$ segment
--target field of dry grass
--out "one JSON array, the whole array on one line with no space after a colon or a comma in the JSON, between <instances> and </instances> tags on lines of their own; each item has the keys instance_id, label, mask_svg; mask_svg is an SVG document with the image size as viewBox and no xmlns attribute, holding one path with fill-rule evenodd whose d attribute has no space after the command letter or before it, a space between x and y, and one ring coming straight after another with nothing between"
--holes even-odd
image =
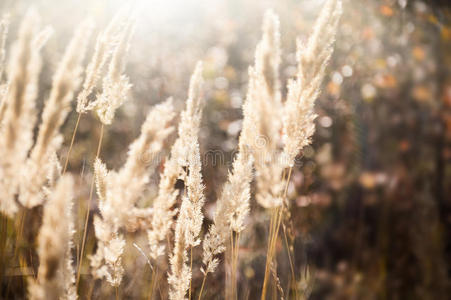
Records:
<instances>
[{"instance_id":1,"label":"field of dry grass","mask_svg":"<svg viewBox=\"0 0 451 300\"><path fill-rule=\"evenodd\" d=\"M450 10L440 2L327 0L321 1L219 1L209 4L197 0L181 1L91 1L56 3L6 0L0 7L0 298L5 299L410 299L445 299L450 289L451 151L451 44Z\"/></svg>"}]
</instances>

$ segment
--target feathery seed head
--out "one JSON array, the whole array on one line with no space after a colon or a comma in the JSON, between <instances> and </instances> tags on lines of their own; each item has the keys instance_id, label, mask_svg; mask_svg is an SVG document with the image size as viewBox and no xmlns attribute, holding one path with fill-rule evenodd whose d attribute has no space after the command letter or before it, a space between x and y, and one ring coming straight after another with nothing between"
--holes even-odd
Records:
<instances>
[{"instance_id":1,"label":"feathery seed head","mask_svg":"<svg viewBox=\"0 0 451 300\"><path fill-rule=\"evenodd\" d=\"M97 100L93 103L92 103L90 107L95 108L101 122L106 125L110 125L115 115L115 111L126 101L130 89L132 85L129 82L129 77L123 74L125 67L125 61L129 48L130 41L134 31L135 21L129 19L124 29L120 32L118 42L112 55L108 72L103 81L103 89Z\"/></svg>"},{"instance_id":2,"label":"feathery seed head","mask_svg":"<svg viewBox=\"0 0 451 300\"><path fill-rule=\"evenodd\" d=\"M72 214L73 180L70 175L63 175L59 180L47 204L44 209L43 223L39 232L38 241L39 245L38 250L40 261L38 272L37 281L30 280L29 293L31 299L76 299L74 271L72 267L71 252L73 232Z\"/></svg>"},{"instance_id":3,"label":"feathery seed head","mask_svg":"<svg viewBox=\"0 0 451 300\"><path fill-rule=\"evenodd\" d=\"M150 209L143 209L136 207L136 203L143 192L153 169L156 165L156 158L163 149L164 142L174 129L170 124L175 116L172 100L169 99L161 104L155 106L149 113L141 129L141 134L130 146L126 163L118 172L110 171L101 163L100 159L96 159L94 166L96 181L97 193L99 197L99 207L102 218L96 217L94 223L95 231L98 242L98 247L95 255L91 256L91 266L93 270L93 275L97 278L105 278L112 286L118 286L121 282L124 270L122 266L122 256L125 240L119 232L119 228L137 228L138 219L150 219L154 211ZM159 248L154 250L158 252Z\"/></svg>"},{"instance_id":4,"label":"feathery seed head","mask_svg":"<svg viewBox=\"0 0 451 300\"><path fill-rule=\"evenodd\" d=\"M108 25L106 29L97 36L94 53L87 67L85 79L83 83L82 89L77 98L77 104L76 111L79 113L84 113L96 107L96 103L88 103L93 90L96 86L100 76L107 61L109 59L118 43L117 39L120 34L118 34L120 25L124 22L127 8L123 8L115 15ZM126 87L122 87L122 90Z\"/></svg>"},{"instance_id":5,"label":"feathery seed head","mask_svg":"<svg viewBox=\"0 0 451 300\"><path fill-rule=\"evenodd\" d=\"M37 141L31 152L30 156L27 160L23 172L28 175L21 181L19 201L27 207L32 207L41 204L44 200L42 191L45 187L46 179L46 174L52 170L51 155L59 149L62 142L63 138L59 130L68 114L70 109L70 104L80 81L81 65L84 55L91 26L89 21L86 21L78 28L66 49L62 59L58 66L54 76L50 95L45 104L42 116L42 122L39 128Z\"/></svg>"},{"instance_id":6,"label":"feathery seed head","mask_svg":"<svg viewBox=\"0 0 451 300\"><path fill-rule=\"evenodd\" d=\"M3 76L5 61L6 53L5 48L6 40L8 32L9 24L9 15L7 14L5 15L4 15L0 21L0 84L4 83L3 82ZM0 100L2 100L3 101L2 97L0 95Z\"/></svg>"},{"instance_id":7,"label":"feathery seed head","mask_svg":"<svg viewBox=\"0 0 451 300\"><path fill-rule=\"evenodd\" d=\"M34 43L38 34L37 32L39 28L38 16L34 10L29 10L23 20L20 26L18 40L13 44L12 48L8 72L8 81L6 91L2 103L2 115L0 131L0 190L2 201L0 201L0 210L10 216L13 216L17 209L14 197L18 190L19 183L21 180L22 168L24 164L28 153L33 143L33 129L37 118L36 114L35 103L37 95L38 81L38 77L41 66L40 52Z\"/></svg>"},{"instance_id":8,"label":"feathery seed head","mask_svg":"<svg viewBox=\"0 0 451 300\"><path fill-rule=\"evenodd\" d=\"M269 10L265 13L263 25L263 35L262 39L258 45L256 50L255 61L255 66L257 73L262 74L264 78L265 85L270 96L274 97L278 102L280 99L280 85L278 72L281 59L279 23L279 17L271 10Z\"/></svg>"},{"instance_id":9,"label":"feathery seed head","mask_svg":"<svg viewBox=\"0 0 451 300\"><path fill-rule=\"evenodd\" d=\"M314 122L316 115L314 112L314 104L319 94L322 80L324 76L324 72L332 54L334 42L339 20L342 13L342 7L341 0L329 0L323 8L315 24L313 32L305 46L298 42L298 49L297 53L298 65L298 74L296 79L289 82L287 100L284 107L283 134L284 146L283 159L286 167L292 166L297 153L304 147L309 144L315 129Z\"/></svg>"}]
</instances>

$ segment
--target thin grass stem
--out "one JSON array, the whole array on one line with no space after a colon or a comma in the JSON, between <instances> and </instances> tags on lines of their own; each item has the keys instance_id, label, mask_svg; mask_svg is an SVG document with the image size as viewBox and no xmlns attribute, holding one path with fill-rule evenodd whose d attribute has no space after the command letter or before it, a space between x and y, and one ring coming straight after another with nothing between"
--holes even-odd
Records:
<instances>
[{"instance_id":1,"label":"thin grass stem","mask_svg":"<svg viewBox=\"0 0 451 300\"><path fill-rule=\"evenodd\" d=\"M70 154L72 150L76 135L76 134L78 130L79 124L81 117L81 113L78 113L77 121L76 122L73 132L71 140L70 145L66 158L62 174L64 175L67 169L70 156Z\"/></svg>"},{"instance_id":2,"label":"thin grass stem","mask_svg":"<svg viewBox=\"0 0 451 300\"><path fill-rule=\"evenodd\" d=\"M80 258L78 268L77 270L76 289L78 289L80 278L82 264L83 260L83 256L86 240L88 228L88 223L90 211L90 205L92 200L94 188L95 177L93 175L91 182L89 198L87 205L86 212L84 228L82 243L80 254ZM102 122L101 126L99 140L97 148L96 156L96 160L99 157L103 138L104 132L104 125Z\"/></svg>"},{"instance_id":3,"label":"thin grass stem","mask_svg":"<svg viewBox=\"0 0 451 300\"><path fill-rule=\"evenodd\" d=\"M203 291L204 289L205 284L207 276L208 273L206 272L205 271L204 275L200 291L198 298L198 300L201 300Z\"/></svg>"}]
</instances>

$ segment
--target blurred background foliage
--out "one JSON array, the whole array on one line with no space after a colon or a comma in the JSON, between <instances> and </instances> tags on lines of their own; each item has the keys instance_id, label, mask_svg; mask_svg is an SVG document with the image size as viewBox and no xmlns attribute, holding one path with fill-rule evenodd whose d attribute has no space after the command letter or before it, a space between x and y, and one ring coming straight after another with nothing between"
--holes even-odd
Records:
<instances>
[{"instance_id":1,"label":"blurred background foliage","mask_svg":"<svg viewBox=\"0 0 451 300\"><path fill-rule=\"evenodd\" d=\"M296 277L308 281L312 299L449 299L451 272L451 10L448 1L392 0L344 0L344 13L339 29L335 50L317 106L317 129L311 146L301 153L289 189L291 219L284 224L294 251ZM255 47L261 36L261 24L264 11L271 7L281 18L282 64L280 73L284 82L296 73L295 38L306 40L323 0L282 1L236 0L197 1L193 0L139 1L138 23L127 66L133 87L130 101L121 108L113 124L107 128L101 156L110 168L117 168L124 162L128 144L138 135L140 125L151 106L173 95L179 108L183 107L191 72L197 59L204 62L206 83L205 94L207 100L200 140L202 152L219 151L225 154L223 163L204 162L203 171L207 188L206 227L210 221L217 197L226 178L241 126L241 106L247 89L247 67L252 64ZM10 12L12 22L8 43L12 40L26 8L33 4L42 16L42 23L54 26L55 32L44 52L44 66L40 86L41 102L49 92L52 73L75 27L87 16L93 17L97 24L96 32L105 25L123 1L94 0L64 1L38 0L1 0L0 13ZM254 201L240 250L239 299L254 299L259 295L264 272L268 216ZM70 161L70 171L79 174L76 208L83 210L88 197L92 163L100 127L94 115L83 116ZM147 286L150 276L143 257L132 247L126 251L127 272L123 293L139 299L138 287ZM282 239L279 246L278 271L283 287L288 286L290 270ZM222 292L224 276L221 270L209 279L206 298L216 299ZM65 147L60 155L64 159L77 115L72 113L65 125ZM145 236L133 236L144 249L146 244ZM88 252L95 246L91 227ZM201 274L196 270L193 275L196 286ZM76 228L83 228L82 213ZM143 200L143 206L152 201L150 196Z\"/></svg>"}]
</instances>

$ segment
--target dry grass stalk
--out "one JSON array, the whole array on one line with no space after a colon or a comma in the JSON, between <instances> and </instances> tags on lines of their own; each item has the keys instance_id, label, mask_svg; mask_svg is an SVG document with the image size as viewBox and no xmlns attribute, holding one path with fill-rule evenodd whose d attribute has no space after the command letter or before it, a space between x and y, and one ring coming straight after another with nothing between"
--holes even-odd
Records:
<instances>
[{"instance_id":1,"label":"dry grass stalk","mask_svg":"<svg viewBox=\"0 0 451 300\"><path fill-rule=\"evenodd\" d=\"M66 170L69 158L82 113L95 108L102 121L96 155L96 161L100 154L105 124L111 124L115 111L123 102L131 86L128 82L128 77L121 74L125 66L125 57L129 47L129 41L132 34L134 22L131 18L127 17L127 9L123 8L116 15L110 23L99 42L97 44L93 59L90 65L93 68L87 70L89 71L86 78L84 88L79 97L77 105L78 116L65 164L64 171ZM88 104L88 97L96 84L98 75L99 75L106 60L110 57L109 52L105 53L110 47L114 48L109 68L109 72L105 78L102 93L98 95L96 100ZM86 239L87 235L90 210L90 204L92 200L94 188L94 176L91 182L88 204L86 211L84 228L80 253L80 259L77 274L77 280L76 282L77 288L79 283ZM121 90L114 90L114 84L120 85L126 82ZM99 109L107 112L107 121L103 114L99 113ZM111 81L113 72L115 81ZM121 26L126 29L119 30ZM111 85L105 85L106 81ZM118 94L113 94L118 91ZM108 97L103 96L108 94Z\"/></svg>"},{"instance_id":2,"label":"dry grass stalk","mask_svg":"<svg viewBox=\"0 0 451 300\"><path fill-rule=\"evenodd\" d=\"M115 115L115 111L126 101L131 85L128 76L123 74L125 67L125 62L130 45L130 41L133 35L135 24L134 20L130 19L125 22L123 30L118 35L118 42L114 49L109 66L108 72L103 79L102 93L98 95L96 101L91 104L88 109L92 108L96 110L101 122L106 125L110 125Z\"/></svg>"},{"instance_id":3,"label":"dry grass stalk","mask_svg":"<svg viewBox=\"0 0 451 300\"><path fill-rule=\"evenodd\" d=\"M130 145L126 161L123 167L113 177L113 172L109 172L107 191L107 200L117 211L118 221L120 226L133 226L129 223L133 219L136 212L135 205L155 168L159 162L159 156L164 147L164 142L174 130L174 127L170 125L175 116L172 99L168 100L156 106L149 112L145 121L142 126L140 136Z\"/></svg>"},{"instance_id":4,"label":"dry grass stalk","mask_svg":"<svg viewBox=\"0 0 451 300\"><path fill-rule=\"evenodd\" d=\"M0 84L4 83L3 82L3 76L5 64L6 52L5 48L7 35L8 35L9 21L9 17L8 15L4 15L0 21Z\"/></svg>"},{"instance_id":5,"label":"dry grass stalk","mask_svg":"<svg viewBox=\"0 0 451 300\"><path fill-rule=\"evenodd\" d=\"M82 63L89 38L92 25L90 21L85 21L81 25L72 38L54 75L52 87L49 98L46 102L43 112L36 143L31 152L30 156L27 160L24 172L27 174L26 179L21 181L19 201L25 206L30 208L43 203L44 197L43 189L46 183L46 174L51 171L52 165L50 162L51 155L59 149L62 143L63 138L59 131L70 110L72 100L75 91L78 87L82 70Z\"/></svg>"},{"instance_id":6,"label":"dry grass stalk","mask_svg":"<svg viewBox=\"0 0 451 300\"><path fill-rule=\"evenodd\" d=\"M5 15L0 21L0 128L2 122L6 106L6 97L8 88L8 84L3 80L3 76L5 67L6 49L5 51L6 39L8 34L9 22L9 16Z\"/></svg>"},{"instance_id":7,"label":"dry grass stalk","mask_svg":"<svg viewBox=\"0 0 451 300\"><path fill-rule=\"evenodd\" d=\"M216 256L222 253L226 250L226 243L230 237L232 239L231 250L233 254L232 257L232 273L236 273L239 242L239 235L244 228L244 218L249 214L250 194L250 184L252 180L252 164L253 160L246 150L242 149L238 154L233 164L233 171L229 173L228 181L225 184L221 196L218 200L214 220L214 224L211 225L208 232L204 237L203 244L203 266L200 271L204 274L204 282L209 272L214 272L217 267L219 260ZM230 283L234 286L234 277L233 275ZM202 292L201 288L200 297Z\"/></svg>"},{"instance_id":8,"label":"dry grass stalk","mask_svg":"<svg viewBox=\"0 0 451 300\"><path fill-rule=\"evenodd\" d=\"M325 69L332 55L336 32L339 20L342 13L342 5L340 0L329 0L325 5L320 14L315 24L314 30L305 47L298 41L297 57L298 61L298 71L297 78L289 82L287 100L284 109L283 131L284 147L284 161L287 167L292 167L296 156L298 152L311 142L311 137L314 132L314 120L317 116L314 112L314 104L320 92L320 88L324 75Z\"/></svg>"},{"instance_id":9,"label":"dry grass stalk","mask_svg":"<svg viewBox=\"0 0 451 300\"><path fill-rule=\"evenodd\" d=\"M38 251L40 262L37 279L30 281L29 290L30 299L76 299L77 295L75 289L75 276L72 264L71 254L73 233L72 203L73 193L73 179L68 174L59 179L44 210L43 223L38 236Z\"/></svg>"},{"instance_id":10,"label":"dry grass stalk","mask_svg":"<svg viewBox=\"0 0 451 300\"><path fill-rule=\"evenodd\" d=\"M200 171L200 160L199 147L195 138L189 151L191 153L188 164L187 189L187 195L183 196L179 215L177 219L175 230L175 235L174 250L170 258L171 270L168 280L170 286L169 299L184 299L187 292L190 287L192 272L192 265L188 265L188 250L200 244L199 234L202 226L203 219L202 208L205 200L203 194L204 187L202 183L202 179Z\"/></svg>"},{"instance_id":11,"label":"dry grass stalk","mask_svg":"<svg viewBox=\"0 0 451 300\"><path fill-rule=\"evenodd\" d=\"M251 144L252 150L255 160L257 192L256 199L262 206L267 208L276 206L280 203L280 199L274 195L279 194L284 185L280 181L282 170L280 166L277 162L277 154L280 148L281 142L280 132L281 128L281 116L282 110L281 95L279 75L279 67L281 59L279 24L279 18L271 11L267 11L264 17L263 28L263 36L257 47L255 55L255 66L251 72L250 76L249 91L250 96L256 100L249 102L255 112L255 118L257 136Z\"/></svg>"},{"instance_id":12,"label":"dry grass stalk","mask_svg":"<svg viewBox=\"0 0 451 300\"><path fill-rule=\"evenodd\" d=\"M342 10L341 0L329 0L323 8L316 22L314 30L305 48L298 47L298 71L297 78L288 83L288 94L283 113L283 137L284 147L279 164L280 171L289 167L288 176L285 170L282 175L283 192L277 193L278 204L273 210L271 221L264 281L261 299L265 299L268 282L275 253L275 248L283 212L282 204L286 204L286 193L295 157L302 148L311 143L311 137L315 130L314 120L316 116L314 112L314 104L319 94L320 86L324 76L324 72L333 51L335 36Z\"/></svg>"},{"instance_id":13,"label":"dry grass stalk","mask_svg":"<svg viewBox=\"0 0 451 300\"><path fill-rule=\"evenodd\" d=\"M77 103L76 110L78 114L77 120L73 132L69 148L64 166L63 173L67 170L70 155L75 139L82 113L86 113L89 109L89 98L97 84L101 73L105 64L111 55L113 47L114 37L121 19L123 10L121 10L113 19L109 24L106 29L97 36L94 53L87 67L85 79L83 83L81 92L77 95ZM91 185L91 191L93 190L93 182Z\"/></svg>"},{"instance_id":14,"label":"dry grass stalk","mask_svg":"<svg viewBox=\"0 0 451 300\"><path fill-rule=\"evenodd\" d=\"M250 185L253 176L252 172L253 160L249 150L251 145L257 137L255 133L256 131L255 121L256 117L253 103L256 99L251 92L254 91L252 78L251 81L246 100L243 105L243 127L240 135L238 147L239 151L233 163L232 170L229 174L227 182L225 183L220 197L217 202L215 211L214 222L210 227L208 233L204 236L203 245L203 266L201 270L204 275L204 277L199 298L200 300L205 282L208 273L214 272L217 267L219 260L216 256L222 253L226 250L226 243L230 237L238 237L242 230L244 230L244 220L249 213L250 197ZM234 253L238 255L238 241L236 239ZM252 68L250 71L250 79L252 76ZM236 264L231 267L236 269Z\"/></svg>"},{"instance_id":15,"label":"dry grass stalk","mask_svg":"<svg viewBox=\"0 0 451 300\"><path fill-rule=\"evenodd\" d=\"M128 224L136 219L136 213L141 218L145 212L145 217L149 218L150 210L136 208L136 203L144 190L152 170L156 165L158 156L164 145L163 143L173 130L173 127L169 126L175 115L173 111L172 101L169 100L154 107L149 113L142 127L140 135L130 146L127 160L125 164L118 172L110 171L97 159L94 166L101 218L96 216L94 220L95 233L98 241L97 252L90 258L93 275L97 278L105 278L112 286L118 286L122 280L123 270L121 262L121 257L125 243L123 236L119 233L119 229L128 226L137 226Z\"/></svg>"},{"instance_id":16,"label":"dry grass stalk","mask_svg":"<svg viewBox=\"0 0 451 300\"><path fill-rule=\"evenodd\" d=\"M91 257L90 257L93 276L96 278L104 278L113 286L119 286L122 280L124 270L122 266L122 259L123 249L125 245L125 241L122 236L118 233L119 227L114 221L114 213L106 200L106 189L108 173L105 167L98 158L95 163L95 167L96 182L99 199L99 204L103 219L102 219L97 216L94 217L94 223L95 233L97 240L97 252Z\"/></svg>"},{"instance_id":17,"label":"dry grass stalk","mask_svg":"<svg viewBox=\"0 0 451 300\"><path fill-rule=\"evenodd\" d=\"M151 228L147 232L150 250L149 256L155 260L164 255L166 250L165 245L162 243L166 238L173 224L173 219L177 212L177 210L172 208L175 205L178 194L178 190L175 189L175 184L180 174L180 169L176 157L171 155L171 158L165 162L165 167L160 179L158 195L154 201L153 206L153 213L151 221Z\"/></svg>"},{"instance_id":18,"label":"dry grass stalk","mask_svg":"<svg viewBox=\"0 0 451 300\"><path fill-rule=\"evenodd\" d=\"M181 113L181 118L178 129L178 137L172 146L170 156L165 163L163 173L160 180L158 195L154 201L153 208L154 213L152 217L151 229L147 231L150 249L150 257L155 260L159 257L164 255L166 250L163 242L167 237L173 224L173 219L177 212L177 210L173 208L176 202L178 192L175 188L176 179L185 179L185 173L183 167L186 167L188 162L186 149L191 143L190 138L198 135L203 109L205 102L201 96L202 82L202 64L198 63L191 79L189 94L185 110Z\"/></svg>"},{"instance_id":19,"label":"dry grass stalk","mask_svg":"<svg viewBox=\"0 0 451 300\"><path fill-rule=\"evenodd\" d=\"M202 95L201 96L203 81L202 74L202 64L198 63L191 78L189 94L185 111L182 112L181 121L179 129L179 138L174 145L171 154L178 158L179 162L179 166L187 166L187 173L181 174L186 186L186 193L182 198L182 202L176 224L175 229L175 233L174 250L170 257L170 262L171 268L168 280L170 287L169 295L170 299L184 299L187 292L190 287L192 271L192 259L190 265L188 265L188 250L200 244L200 241L198 237L201 230L203 219L202 208L205 201L203 192L204 186L202 182L200 153L198 141L198 135L204 102Z\"/></svg>"},{"instance_id":20,"label":"dry grass stalk","mask_svg":"<svg viewBox=\"0 0 451 300\"><path fill-rule=\"evenodd\" d=\"M37 31L39 27L38 15L31 9L24 18L19 29L19 37L12 47L10 63L8 71L8 90L2 102L5 107L4 117L1 121L0 136L0 191L1 195L0 210L7 215L12 216L17 212L17 205L14 198L18 191L18 187L22 174L22 167L33 142L33 129L37 118L35 107L38 85L37 87L39 73L41 68L40 47L42 47L43 37L39 35Z\"/></svg>"},{"instance_id":21,"label":"dry grass stalk","mask_svg":"<svg viewBox=\"0 0 451 300\"><path fill-rule=\"evenodd\" d=\"M106 29L97 36L94 53L87 67L85 79L83 83L81 92L78 94L76 111L80 114L87 112L90 108L89 98L96 86L105 64L111 56L118 36L118 28L124 20L124 9L118 12L108 25Z\"/></svg>"}]
</instances>

